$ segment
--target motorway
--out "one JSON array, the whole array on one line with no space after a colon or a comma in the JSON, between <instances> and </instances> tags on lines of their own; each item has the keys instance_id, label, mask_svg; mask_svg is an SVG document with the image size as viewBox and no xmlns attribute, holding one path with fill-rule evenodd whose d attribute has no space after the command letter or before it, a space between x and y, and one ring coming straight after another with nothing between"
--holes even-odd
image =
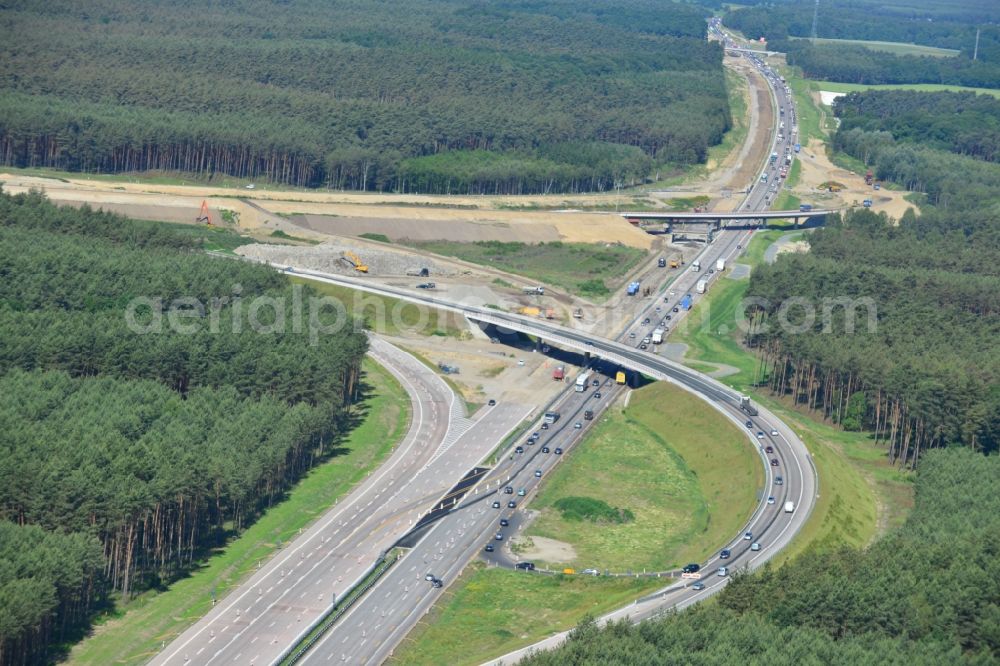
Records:
<instances>
[{"instance_id":1,"label":"motorway","mask_svg":"<svg viewBox=\"0 0 1000 666\"><path fill-rule=\"evenodd\" d=\"M454 397L440 379L415 359L373 339L373 351L401 380L414 399L414 423L406 439L382 468L325 517L159 655L152 663L275 663L333 603L333 593L341 594L362 578L376 559L446 494L459 479L488 456L505 436L535 409L527 405L497 404L471 423L454 410ZM768 474L761 501L745 526L762 549L750 552L751 541L735 534L727 567L758 566L783 548L806 521L815 499L816 480L807 451L795 434L765 409L751 417L739 409L739 396L717 381L636 346L670 312L673 324L685 314L671 312L685 293L693 293L697 279L716 280L715 261L723 258L728 266L747 244L754 230L723 230L699 256L704 271L666 272L656 283L653 297L632 321L624 321L615 338L634 341L628 345L536 319L462 305L357 278L328 275L290 267L284 271L465 314L468 319L537 335L550 344L598 356L612 368L623 366L692 391L747 432ZM567 390L553 408L563 416L547 431L535 422L540 441L532 445L520 441L524 454L509 452L456 506L428 529L424 535L304 656L305 663L382 663L443 592L425 579L428 573L449 585L488 542L496 542L500 518L510 516L562 458L553 449L572 447L586 430L583 409L607 406L621 389L602 377L602 399L594 399L594 387L579 393ZM728 577L708 575L700 591L681 581L613 615L639 619L695 602L721 589ZM742 205L745 210L765 210L777 190L777 165L767 164L768 182L755 181ZM785 123L794 124L795 115L786 91L776 75L758 64L770 84ZM790 131L779 139L777 126L772 134L772 150L781 157L790 153L795 135ZM720 564L717 555L700 564L707 573ZM548 647L562 640L558 635L534 647ZM786 499L796 503L792 513L782 511ZM785 476L783 485L774 484L778 474Z\"/></svg>"},{"instance_id":2,"label":"motorway","mask_svg":"<svg viewBox=\"0 0 1000 666\"><path fill-rule=\"evenodd\" d=\"M471 319L541 336L548 343L586 352L656 378L673 382L696 393L746 432L767 471L759 505L742 531L752 532L751 540L737 534L727 547L732 555L722 562L717 554L702 564L704 589L695 589L684 580L609 616L638 620L655 615L670 607L682 608L720 590L729 577L715 575L714 566L756 568L786 546L808 517L816 497L816 475L805 446L789 428L766 409L751 417L739 409L739 396L712 379L640 349L537 320L466 306L361 280L292 269L294 274L338 283L462 313ZM474 495L466 496L457 509L437 522L427 535L305 656L305 663L381 663L444 591L425 580L428 573L449 584L486 543L499 543L494 535L510 536L498 525L535 491L537 485L559 460L553 447L568 449L578 441L584 429L573 428L584 406L610 403L618 389L602 378L602 401L593 402L593 387L582 393L567 393L558 408L563 415L561 427L539 432L540 440L497 466ZM684 312L671 313L685 293L697 300L693 287L700 278L717 279L716 261L722 258L729 266L752 236L753 230L724 230L699 256L704 272L686 269L654 293L668 292L661 305L659 295L616 336L638 342L670 313L678 320ZM764 166L769 182L756 180L742 206L746 210L763 210L770 204L780 181L777 163ZM772 87L775 101L787 122L794 123L795 113L786 90L775 73L758 64ZM779 132L777 126L772 134L772 150L782 158L792 153L794 132ZM565 639L561 634L524 650L551 647ZM520 650L499 660L508 664L526 653ZM783 511L786 500L795 503L792 513ZM508 485L516 492L511 496L500 490ZM751 551L751 543L758 543L761 550ZM550 454L542 453L542 446L549 446Z\"/></svg>"},{"instance_id":3,"label":"motorway","mask_svg":"<svg viewBox=\"0 0 1000 666\"><path fill-rule=\"evenodd\" d=\"M386 462L302 535L264 565L244 585L220 601L211 612L179 636L150 661L154 664L269 664L278 661L334 603L335 599L363 579L380 554L392 546L447 490L493 450L533 409L532 405L502 404L480 410L475 420L465 418L460 400L437 374L415 358L372 335L369 354L397 378L411 397L412 419L407 434Z\"/></svg>"}]
</instances>

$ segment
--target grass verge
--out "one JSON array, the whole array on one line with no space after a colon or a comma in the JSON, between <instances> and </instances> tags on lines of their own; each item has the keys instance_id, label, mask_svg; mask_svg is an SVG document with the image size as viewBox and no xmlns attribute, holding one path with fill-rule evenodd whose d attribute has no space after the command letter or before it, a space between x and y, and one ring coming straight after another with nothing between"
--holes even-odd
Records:
<instances>
[{"instance_id":1,"label":"grass verge","mask_svg":"<svg viewBox=\"0 0 1000 666\"><path fill-rule=\"evenodd\" d=\"M168 644L187 627L210 610L212 595L221 598L255 571L259 562L265 561L323 513L385 459L407 429L410 417L408 395L388 371L366 358L364 362L365 379L372 386L364 405L364 420L339 444L346 452L317 467L298 483L283 502L274 506L241 535L207 559L187 577L176 582L164 591L149 591L118 607L116 616L103 618L90 636L74 647L68 661L77 664L142 664L156 654L164 641Z\"/></svg>"},{"instance_id":2,"label":"grass verge","mask_svg":"<svg viewBox=\"0 0 1000 666\"><path fill-rule=\"evenodd\" d=\"M762 488L763 475L757 454L739 429L696 397L668 383L655 383L633 392L626 409L614 408L548 478L532 507L542 512L526 533L570 543L577 553L576 561L549 563L617 572L670 570L690 561L700 561L739 530L754 507L757 491ZM634 514L634 520L617 523L567 519L557 506L568 497L586 497Z\"/></svg>"},{"instance_id":3,"label":"grass verge","mask_svg":"<svg viewBox=\"0 0 1000 666\"><path fill-rule=\"evenodd\" d=\"M389 663L395 665L452 665L477 664L574 626L586 614L598 615L623 605L651 591L664 586L664 581L653 578L615 578L580 576L547 576L487 567L477 561L468 567L400 646Z\"/></svg>"},{"instance_id":4,"label":"grass verge","mask_svg":"<svg viewBox=\"0 0 1000 666\"><path fill-rule=\"evenodd\" d=\"M585 296L600 298L608 296L611 289L617 286L621 279L647 255L644 250L618 245L555 242L531 244L516 242L484 241L469 243L449 241L420 241L407 244L422 250L496 268L521 275L546 284L559 286Z\"/></svg>"}]
</instances>

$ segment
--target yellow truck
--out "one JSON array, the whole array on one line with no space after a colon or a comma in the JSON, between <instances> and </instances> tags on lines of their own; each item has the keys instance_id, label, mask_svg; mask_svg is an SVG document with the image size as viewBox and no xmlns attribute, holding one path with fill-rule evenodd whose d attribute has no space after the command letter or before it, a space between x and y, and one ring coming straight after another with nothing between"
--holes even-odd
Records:
<instances>
[{"instance_id":1,"label":"yellow truck","mask_svg":"<svg viewBox=\"0 0 1000 666\"><path fill-rule=\"evenodd\" d=\"M620 369L616 374L616 383L623 386L626 382L626 373Z\"/></svg>"}]
</instances>

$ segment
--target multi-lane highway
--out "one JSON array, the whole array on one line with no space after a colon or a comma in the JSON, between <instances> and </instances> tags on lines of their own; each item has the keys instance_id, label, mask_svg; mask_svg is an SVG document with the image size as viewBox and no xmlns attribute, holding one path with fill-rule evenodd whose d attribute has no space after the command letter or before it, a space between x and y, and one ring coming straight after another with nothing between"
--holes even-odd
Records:
<instances>
[{"instance_id":1,"label":"multi-lane highway","mask_svg":"<svg viewBox=\"0 0 1000 666\"><path fill-rule=\"evenodd\" d=\"M220 601L208 615L187 630L152 660L152 664L271 664L291 648L340 596L362 579L381 553L393 545L464 474L486 456L534 409L530 405L501 404L481 410L474 421L465 417L460 402L443 380L423 363L378 338L371 337L371 357L389 369L410 394L413 420L405 437L386 462L317 523L266 564L237 590Z\"/></svg>"},{"instance_id":2,"label":"multi-lane highway","mask_svg":"<svg viewBox=\"0 0 1000 666\"><path fill-rule=\"evenodd\" d=\"M153 663L274 663L296 643L341 594L362 578L376 559L446 494L463 475L487 457L508 432L531 413L531 406L502 404L489 408L473 423L454 408L454 397L443 382L417 360L375 340L373 348L413 395L414 421L408 436L386 464L336 508L158 656ZM765 409L752 416L739 408L739 396L718 382L639 347L642 339L670 313L672 326L685 314L677 304L688 293L697 301L694 285L701 278L718 279L713 269L720 257L729 265L747 243L754 230L722 230L699 256L702 271L682 270L667 286L668 272L654 285L654 299L616 330L615 341L534 319L473 307L364 280L290 268L286 271L464 314L470 319L536 335L552 344L585 352L660 380L671 381L695 393L746 431L768 473L761 501L746 525L750 540L735 534L726 566L759 566L784 546L805 522L816 495L815 476L805 447L795 434ZM522 505L561 458L555 448L570 449L586 429L585 409L601 410L620 389L602 377L602 386L565 394L554 408L562 417L546 431L536 422L537 441L517 443L524 452L511 451L415 543L411 551L385 574L303 658L308 663L381 663L438 597L443 588L433 585L436 578L446 587L485 545L509 537L500 524ZM770 204L780 182L779 166L794 144L795 113L780 77L755 60L772 87L777 108L785 110L773 129L772 151L778 157L763 168L768 177L753 182L742 205L744 210L762 210ZM728 577L707 575L702 590L682 582L612 615L642 619L670 607L682 607L720 589ZM708 575L720 564L717 555L700 564ZM784 502L793 501L794 511L785 513ZM555 636L539 648L560 641Z\"/></svg>"},{"instance_id":3,"label":"multi-lane highway","mask_svg":"<svg viewBox=\"0 0 1000 666\"><path fill-rule=\"evenodd\" d=\"M739 397L718 382L633 346L670 312L674 321L684 313L671 311L686 293L697 299L693 286L698 279L719 277L712 269L721 257L728 266L753 234L753 230L724 230L699 256L703 272L687 270L672 281L663 300L658 295L617 337L633 341L632 345L602 339L545 322L471 307L357 280L292 269L297 273L460 312L475 320L538 335L548 342L585 351L655 377L672 381L701 395L714 407L741 426L758 450L767 473L760 504L746 525L750 538L735 534L724 562L718 554L701 564L707 575L697 588L690 582L677 584L611 616L648 617L668 607L683 607L719 590L729 577L716 575L715 567L757 567L785 546L807 519L816 495L816 478L807 450L793 432L765 409L752 416L739 408ZM506 535L499 521L510 516L558 460L555 447L570 448L583 430L575 428L580 410L593 403L593 388L581 394L569 393L561 409L571 415L560 428L542 432L534 446L523 442L524 453L514 455L498 467L475 495L467 497L455 512L441 519L411 553L376 586L306 657L306 662L380 663L441 593L427 575L449 583L484 545ZM767 183L780 182L778 159L763 168L776 177L754 182L743 205L745 209L762 209L769 205L777 188ZM793 123L795 116L787 92L777 76L761 64L762 71L774 87L775 103ZM781 157L792 152L794 132L775 129L772 150ZM614 388L604 380L603 404L613 397ZM793 511L785 512L787 501L792 502ZM538 648L560 641L554 637ZM509 485L512 495L503 492Z\"/></svg>"}]
</instances>

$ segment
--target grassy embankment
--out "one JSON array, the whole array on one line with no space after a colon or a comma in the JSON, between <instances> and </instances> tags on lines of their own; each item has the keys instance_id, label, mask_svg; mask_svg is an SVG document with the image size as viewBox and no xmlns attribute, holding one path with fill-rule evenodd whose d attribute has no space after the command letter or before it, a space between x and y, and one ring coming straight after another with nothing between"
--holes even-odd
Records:
<instances>
[{"instance_id":1,"label":"grassy embankment","mask_svg":"<svg viewBox=\"0 0 1000 666\"><path fill-rule=\"evenodd\" d=\"M595 429L549 477L531 507L542 513L527 531L527 535L547 537L572 544L577 560L547 564L623 572L666 571L692 561L701 561L739 530L755 504L756 492L763 487L763 475L757 455L742 432L692 394L667 383L655 383L632 393L627 408L612 407ZM635 519L617 524L568 518L560 509L560 500L578 497L595 499L633 514Z\"/></svg>"},{"instance_id":2,"label":"grassy embankment","mask_svg":"<svg viewBox=\"0 0 1000 666\"><path fill-rule=\"evenodd\" d=\"M819 475L819 496L813 515L804 530L788 549L781 554L779 561L793 556L811 546L834 547L844 544L858 546L869 543L881 530L901 524L912 505L911 475L897 470L888 464L882 451L873 446L868 434L845 432L784 400L775 399L767 390L753 387L759 378L759 358L742 345L742 335L736 324L736 312L746 292L748 281L723 279L716 283L706 298L693 309L686 325L679 326L671 336L670 342L682 342L689 346L686 363L700 370L711 369L710 363L720 363L735 367L740 372L719 379L742 392L749 393L792 426L809 448ZM761 262L766 248L780 236L782 232L770 231L756 235L741 262L755 265Z\"/></svg>"},{"instance_id":3,"label":"grassy embankment","mask_svg":"<svg viewBox=\"0 0 1000 666\"><path fill-rule=\"evenodd\" d=\"M382 367L366 358L364 365L368 394L360 408L364 419L336 446L346 451L317 467L298 483L283 501L270 509L238 537L209 557L187 577L177 581L164 590L149 591L118 607L113 615L100 618L93 634L72 649L68 662L75 664L143 664L156 654L164 641L168 644L187 627L210 610L212 595L222 598L256 570L259 562L266 561L323 513L386 458L405 433L410 419L409 398L399 383Z\"/></svg>"},{"instance_id":4,"label":"grassy embankment","mask_svg":"<svg viewBox=\"0 0 1000 666\"><path fill-rule=\"evenodd\" d=\"M751 509L764 475L745 436L713 410L705 410L698 399L669 384L654 384L633 393L626 409L614 408L547 479L532 508L540 508L544 514L528 533L569 541L579 553L578 567L611 568L617 570L667 569L679 563L702 559L739 529ZM540 576L484 567L478 563L469 567L397 651L393 664L475 664L571 627L587 613L600 615L664 585L661 579L598 577L574 575ZM585 496L634 513L634 520L618 524L564 521L553 507L561 498ZM727 512L721 507L742 506L746 511Z\"/></svg>"},{"instance_id":5,"label":"grassy embankment","mask_svg":"<svg viewBox=\"0 0 1000 666\"><path fill-rule=\"evenodd\" d=\"M605 299L619 284L622 278L648 254L643 250L625 246L596 244L555 242L531 244L516 242L487 241L470 243L447 241L422 241L407 243L412 247L422 250L512 272L548 285L557 286L593 299Z\"/></svg>"}]
</instances>

